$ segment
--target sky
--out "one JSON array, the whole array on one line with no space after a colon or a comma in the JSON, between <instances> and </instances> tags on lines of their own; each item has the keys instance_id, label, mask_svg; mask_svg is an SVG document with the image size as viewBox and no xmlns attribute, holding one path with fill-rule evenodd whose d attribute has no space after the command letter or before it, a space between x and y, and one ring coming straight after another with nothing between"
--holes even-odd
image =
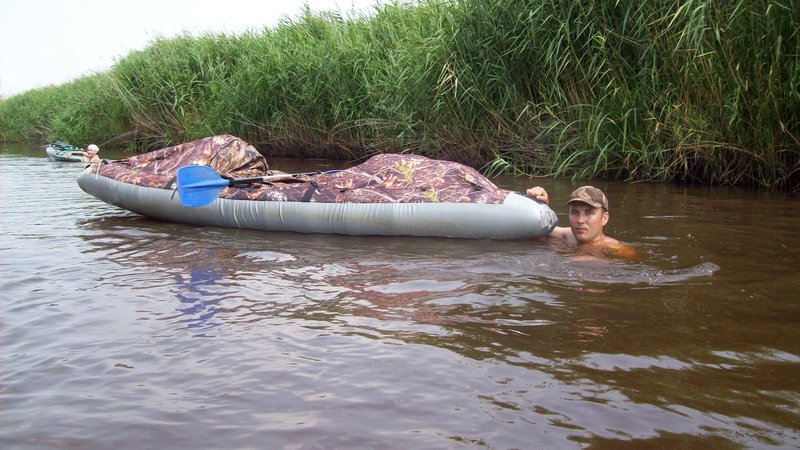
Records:
<instances>
[{"instance_id":1,"label":"sky","mask_svg":"<svg viewBox=\"0 0 800 450\"><path fill-rule=\"evenodd\" d=\"M314 11L338 11L345 13L372 14L378 5L385 4L388 0L147 0L126 1L106 0L0 0L0 96L6 98L31 89L61 84L83 76L105 71L131 51L144 49L155 39L161 37L168 38L187 32L193 35L213 33L239 34L248 30L259 30L276 26L281 19L296 18L306 4Z\"/></svg>"}]
</instances>

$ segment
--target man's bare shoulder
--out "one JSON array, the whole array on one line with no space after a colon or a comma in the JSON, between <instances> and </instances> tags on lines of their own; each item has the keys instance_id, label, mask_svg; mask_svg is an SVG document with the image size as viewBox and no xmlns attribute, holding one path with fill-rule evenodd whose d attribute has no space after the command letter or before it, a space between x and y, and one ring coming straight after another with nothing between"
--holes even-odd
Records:
<instances>
[{"instance_id":1,"label":"man's bare shoulder","mask_svg":"<svg viewBox=\"0 0 800 450\"><path fill-rule=\"evenodd\" d=\"M591 244L594 251L593 253L598 252L606 257L623 259L632 261L638 259L639 256L635 248L630 245L621 242L616 239L606 236L602 241Z\"/></svg>"}]
</instances>

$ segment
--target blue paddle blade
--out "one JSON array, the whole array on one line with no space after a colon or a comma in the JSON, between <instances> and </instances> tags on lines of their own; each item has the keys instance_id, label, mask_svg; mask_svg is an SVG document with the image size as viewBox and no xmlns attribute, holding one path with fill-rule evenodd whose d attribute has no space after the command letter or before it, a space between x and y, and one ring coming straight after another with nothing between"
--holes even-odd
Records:
<instances>
[{"instance_id":1,"label":"blue paddle blade","mask_svg":"<svg viewBox=\"0 0 800 450\"><path fill-rule=\"evenodd\" d=\"M215 200L223 189L229 185L229 181L221 177L215 170L207 166L191 165L179 168L177 172L177 185L178 195L182 205L191 207L204 206L209 204Z\"/></svg>"}]
</instances>

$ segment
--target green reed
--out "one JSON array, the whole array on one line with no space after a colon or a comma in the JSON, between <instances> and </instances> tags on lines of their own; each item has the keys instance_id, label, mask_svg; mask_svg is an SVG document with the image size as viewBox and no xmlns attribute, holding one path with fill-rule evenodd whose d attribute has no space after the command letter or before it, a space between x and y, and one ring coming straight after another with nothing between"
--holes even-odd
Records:
<instances>
[{"instance_id":1,"label":"green reed","mask_svg":"<svg viewBox=\"0 0 800 450\"><path fill-rule=\"evenodd\" d=\"M160 39L120 60L109 72L56 87L36 90L0 101L0 140L60 139L81 142L104 141L144 150L224 132L241 136L270 155L317 156L357 159L379 152L413 152L470 163L490 173L509 173L749 185L800 190L800 0L713 1L709 0L642 1L470 0L386 4L372 18L308 12L272 28L237 36L213 35Z\"/></svg>"}]
</instances>

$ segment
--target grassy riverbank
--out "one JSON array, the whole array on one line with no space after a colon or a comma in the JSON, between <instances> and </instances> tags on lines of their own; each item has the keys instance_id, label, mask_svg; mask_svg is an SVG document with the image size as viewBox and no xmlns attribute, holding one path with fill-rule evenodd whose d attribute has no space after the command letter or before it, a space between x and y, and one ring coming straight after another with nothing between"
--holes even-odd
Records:
<instances>
[{"instance_id":1,"label":"grassy riverbank","mask_svg":"<svg viewBox=\"0 0 800 450\"><path fill-rule=\"evenodd\" d=\"M800 0L591 2L487 0L464 2L426 2L417 6L389 5L370 19L310 13L272 29L240 36L186 36L154 41L148 48L128 54L109 71L55 87L31 91L0 101L0 139L5 141L62 140L82 144L92 141L144 150L224 132L245 138L271 155L316 156L352 159L379 152L409 151L466 162L485 170L630 180L698 181L703 183L752 185L800 190Z\"/></svg>"}]
</instances>

